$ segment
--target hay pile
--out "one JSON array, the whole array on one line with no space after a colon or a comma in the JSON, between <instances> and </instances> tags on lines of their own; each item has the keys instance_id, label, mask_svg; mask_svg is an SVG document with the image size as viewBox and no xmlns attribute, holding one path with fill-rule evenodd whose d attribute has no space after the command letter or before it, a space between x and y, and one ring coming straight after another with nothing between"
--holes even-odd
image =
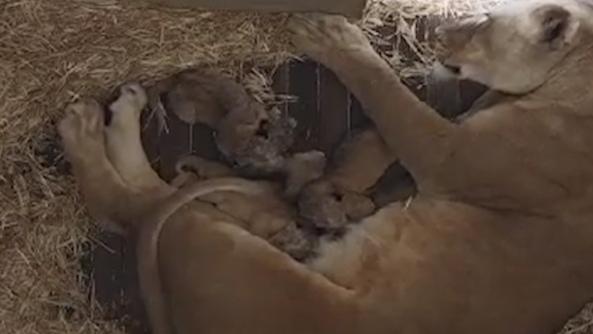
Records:
<instances>
[{"instance_id":1,"label":"hay pile","mask_svg":"<svg viewBox=\"0 0 593 334\"><path fill-rule=\"evenodd\" d=\"M0 333L115 333L115 326L101 321L101 310L89 300L89 293L80 270L79 258L92 238L91 223L82 208L73 182L67 175L55 134L54 123L61 115L64 105L80 96L93 95L105 97L114 86L126 80L156 79L184 67L200 63L212 63L231 73L241 73L244 61L272 65L286 58L286 45L278 28L283 26L284 16L261 16L249 14L216 14L179 11L161 11L124 8L111 4L100 6L67 0L1 0L0 5L0 320Z\"/></svg>"},{"instance_id":2,"label":"hay pile","mask_svg":"<svg viewBox=\"0 0 593 334\"><path fill-rule=\"evenodd\" d=\"M90 246L98 246L93 240L92 226L82 207L72 180L68 175L54 129L65 104L81 96L106 97L112 88L125 80L154 80L188 66L209 63L241 78L250 78L256 92L259 81L265 82L265 77L243 65L256 63L263 68L271 68L290 57L288 45L282 31L287 16L142 9L119 6L115 0L0 0L0 333L120 333L115 325L102 320L102 312L92 297L92 286L81 273L79 258ZM480 8L471 0L444 0L436 3L432 0L376 0L370 5L363 25L369 34L385 51L385 55L401 73L411 76L422 73L423 61L431 58L427 47L416 34L414 22L417 16L449 15ZM393 51L394 47L375 32L384 26L398 27L396 40L410 44L420 57L418 62L406 63ZM574 325L586 331L570 331L566 333L587 333L586 319Z\"/></svg>"}]
</instances>

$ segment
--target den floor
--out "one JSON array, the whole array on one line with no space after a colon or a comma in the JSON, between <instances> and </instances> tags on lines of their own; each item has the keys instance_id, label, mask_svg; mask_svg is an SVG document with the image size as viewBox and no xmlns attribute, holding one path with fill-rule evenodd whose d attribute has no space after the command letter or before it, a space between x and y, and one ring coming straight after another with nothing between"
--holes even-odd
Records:
<instances>
[{"instance_id":1,"label":"den floor","mask_svg":"<svg viewBox=\"0 0 593 334\"><path fill-rule=\"evenodd\" d=\"M294 150L299 151L318 149L323 151L330 156L335 147L353 130L369 124L359 103L336 78L334 74L318 64L310 62L292 62L281 67L275 72L274 87L277 93L288 94L298 97L297 101L284 106L285 110L298 121L297 139ZM121 319L126 325L130 333L137 334L149 333L146 328L142 305L139 299L139 294L135 271L135 262L133 248L128 246L123 238L114 235L104 234L98 237L99 246L90 253L85 263L94 283L93 293L98 301L113 319ZM213 141L212 132L204 126L191 126L170 115L168 124L170 132L159 136L156 131L155 120L144 120L145 125L143 137L145 147L154 167L164 179L171 180L175 175L174 165L178 158L189 153L196 154L209 159L218 159L219 155ZM483 92L480 87L462 82L432 83L432 80L420 79L406 82L414 92L446 117L453 117L467 109L479 94ZM409 182L408 177L399 166L394 166L384 178L388 183ZM397 101L394 101L394 112L397 112Z\"/></svg>"}]
</instances>

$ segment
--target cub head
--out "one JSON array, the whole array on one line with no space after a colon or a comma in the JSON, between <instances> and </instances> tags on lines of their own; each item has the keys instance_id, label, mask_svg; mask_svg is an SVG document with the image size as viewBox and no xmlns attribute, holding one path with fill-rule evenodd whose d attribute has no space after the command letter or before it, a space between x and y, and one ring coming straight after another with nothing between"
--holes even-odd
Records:
<instances>
[{"instance_id":1,"label":"cub head","mask_svg":"<svg viewBox=\"0 0 593 334\"><path fill-rule=\"evenodd\" d=\"M593 24L593 0L513 0L488 13L461 19L454 23L442 25L436 30L440 42L439 59L443 66L462 78L478 82L499 91L511 94L524 94L534 90L543 85L558 70L562 68L568 55L579 50L587 51Z\"/></svg>"}]
</instances>

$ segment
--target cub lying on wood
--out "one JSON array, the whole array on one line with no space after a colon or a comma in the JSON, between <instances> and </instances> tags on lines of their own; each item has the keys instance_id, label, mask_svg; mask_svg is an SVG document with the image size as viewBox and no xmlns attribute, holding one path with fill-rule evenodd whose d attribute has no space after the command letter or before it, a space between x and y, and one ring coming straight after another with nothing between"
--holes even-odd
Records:
<instances>
[{"instance_id":1,"label":"cub lying on wood","mask_svg":"<svg viewBox=\"0 0 593 334\"><path fill-rule=\"evenodd\" d=\"M418 100L401 83L386 63L375 53L361 31L342 18L330 16L299 16L291 22L295 45L310 56L332 69L362 102L393 154L414 174L420 192L410 203L390 205L366 220L339 241L324 245L320 256L305 266L248 232L191 204L172 211L194 195L189 188L178 194L163 184L144 162L140 146L116 154L122 146L108 144L123 139L105 131L100 112L92 103L74 105L59 128L87 203L97 217L119 224L130 223L151 252L138 254L146 257L140 275L150 289L144 290L155 333L392 333L405 334L448 333L534 334L551 333L593 296L593 92L593 8L586 0L535 1L525 0L506 5L484 16L476 17L439 29L445 46L442 62L463 77L479 81L504 94L505 98L455 125L443 119ZM247 180L234 185L227 179L200 185L258 192ZM135 124L132 120L122 129L135 139ZM161 233L147 233L155 222L163 223Z\"/></svg>"}]
</instances>

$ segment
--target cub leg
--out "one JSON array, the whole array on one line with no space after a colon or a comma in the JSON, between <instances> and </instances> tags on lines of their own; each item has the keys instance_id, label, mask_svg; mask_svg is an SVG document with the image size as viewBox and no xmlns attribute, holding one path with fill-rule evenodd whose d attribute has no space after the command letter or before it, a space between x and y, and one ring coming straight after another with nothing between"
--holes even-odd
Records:
<instances>
[{"instance_id":1,"label":"cub leg","mask_svg":"<svg viewBox=\"0 0 593 334\"><path fill-rule=\"evenodd\" d=\"M335 185L342 189L362 194L374 185L391 165L397 161L396 157L389 149L381 136L374 127L360 132L340 146L336 153L333 163L326 177Z\"/></svg>"},{"instance_id":2,"label":"cub leg","mask_svg":"<svg viewBox=\"0 0 593 334\"><path fill-rule=\"evenodd\" d=\"M224 177L236 176L235 172L229 167L221 163L205 159L197 156L190 155L180 159L176 165L177 176L171 181L171 185L176 188L179 188L187 184L191 184L200 180Z\"/></svg>"}]
</instances>

